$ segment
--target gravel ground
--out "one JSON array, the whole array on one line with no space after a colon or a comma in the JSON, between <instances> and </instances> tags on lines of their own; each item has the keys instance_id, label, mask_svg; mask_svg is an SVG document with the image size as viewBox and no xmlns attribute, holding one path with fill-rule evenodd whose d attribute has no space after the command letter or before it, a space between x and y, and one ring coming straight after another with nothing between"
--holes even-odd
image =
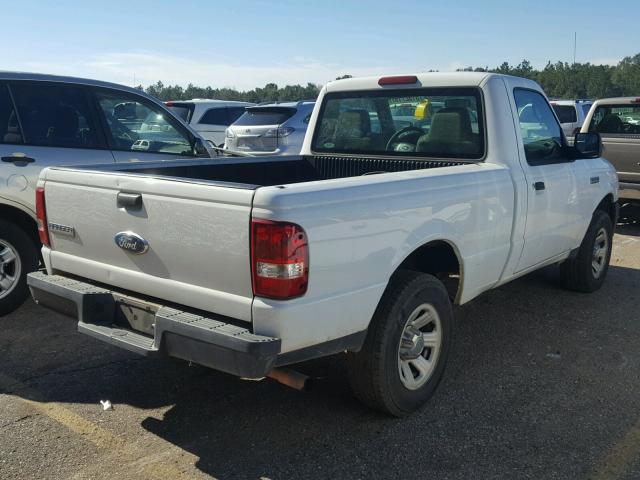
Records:
<instances>
[{"instance_id":1,"label":"gravel ground","mask_svg":"<svg viewBox=\"0 0 640 480\"><path fill-rule=\"evenodd\" d=\"M427 407L402 421L385 417L363 408L350 394L341 356L301 364L298 369L319 378L311 392L297 392L271 381L249 382L172 359L148 360L75 333L74 321L40 308L30 302L0 322L0 479L194 478L289 479L315 478L560 479L640 479L640 235L640 214L626 209L618 226L609 276L602 290L590 295L567 292L559 287L557 269L550 267L487 293L456 311L457 337L445 378ZM99 402L108 398L115 409L104 411Z\"/></svg>"}]
</instances>

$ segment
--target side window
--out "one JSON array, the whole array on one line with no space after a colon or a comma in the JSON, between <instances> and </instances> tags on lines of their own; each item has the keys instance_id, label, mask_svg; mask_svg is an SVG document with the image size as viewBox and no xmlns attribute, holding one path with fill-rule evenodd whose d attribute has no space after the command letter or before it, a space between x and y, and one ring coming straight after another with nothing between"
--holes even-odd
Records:
<instances>
[{"instance_id":1,"label":"side window","mask_svg":"<svg viewBox=\"0 0 640 480\"><path fill-rule=\"evenodd\" d=\"M0 143L13 144L22 144L22 135L17 116L8 90L6 85L0 85Z\"/></svg>"},{"instance_id":2,"label":"side window","mask_svg":"<svg viewBox=\"0 0 640 480\"><path fill-rule=\"evenodd\" d=\"M521 134L527 162L532 165L548 163L554 163L564 161L562 131L547 100L538 92L524 89L517 89L513 92L518 114Z\"/></svg>"},{"instance_id":3,"label":"side window","mask_svg":"<svg viewBox=\"0 0 640 480\"><path fill-rule=\"evenodd\" d=\"M222 125L226 126L230 125L228 118L228 109L223 107L219 107L217 108L212 108L206 111L202 116L198 123L202 124L213 125Z\"/></svg>"},{"instance_id":4,"label":"side window","mask_svg":"<svg viewBox=\"0 0 640 480\"><path fill-rule=\"evenodd\" d=\"M228 126L234 123L245 111L245 107L223 107L219 108L213 108L204 113L199 122L200 124L204 124Z\"/></svg>"},{"instance_id":5,"label":"side window","mask_svg":"<svg viewBox=\"0 0 640 480\"><path fill-rule=\"evenodd\" d=\"M556 103L553 107L561 123L573 123L577 121L577 113L576 108L572 105L557 105Z\"/></svg>"},{"instance_id":6,"label":"side window","mask_svg":"<svg viewBox=\"0 0 640 480\"><path fill-rule=\"evenodd\" d=\"M194 154L190 139L187 134L175 126L166 119L167 113L151 102L144 102L131 95L117 92L110 92L99 90L95 94L106 124L108 128L110 148L114 150L135 151L154 153L172 154L184 156L193 156Z\"/></svg>"},{"instance_id":7,"label":"side window","mask_svg":"<svg viewBox=\"0 0 640 480\"><path fill-rule=\"evenodd\" d=\"M14 84L10 86L16 106L20 123L22 127L23 141L26 145L75 148L97 148L98 144L95 127L88 98L85 89L79 87L64 85L46 85L26 83L24 84Z\"/></svg>"}]
</instances>

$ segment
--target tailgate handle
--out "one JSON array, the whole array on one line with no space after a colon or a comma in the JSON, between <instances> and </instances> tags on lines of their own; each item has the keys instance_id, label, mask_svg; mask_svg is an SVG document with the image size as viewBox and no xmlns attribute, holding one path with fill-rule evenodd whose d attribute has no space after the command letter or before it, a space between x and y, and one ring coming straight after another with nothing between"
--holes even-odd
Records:
<instances>
[{"instance_id":1,"label":"tailgate handle","mask_svg":"<svg viewBox=\"0 0 640 480\"><path fill-rule=\"evenodd\" d=\"M117 195L117 204L118 208L122 207L129 208L142 208L142 195L138 193L129 193L119 192Z\"/></svg>"}]
</instances>

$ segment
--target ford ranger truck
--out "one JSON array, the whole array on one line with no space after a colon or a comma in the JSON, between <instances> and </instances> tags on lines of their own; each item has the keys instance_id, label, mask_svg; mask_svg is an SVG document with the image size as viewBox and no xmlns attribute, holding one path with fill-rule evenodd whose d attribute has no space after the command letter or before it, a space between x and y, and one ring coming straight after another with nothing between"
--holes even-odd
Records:
<instances>
[{"instance_id":1,"label":"ford ranger truck","mask_svg":"<svg viewBox=\"0 0 640 480\"><path fill-rule=\"evenodd\" d=\"M354 394L369 406L396 416L408 415L428 400L441 380L450 353L455 323L452 306L468 302L483 292L548 265L558 264L565 286L587 293L599 289L606 277L611 250L618 187L615 169L602 157L599 134L591 132L577 134L574 147L568 145L555 114L539 85L530 80L487 73L424 74L341 80L324 86L314 109L300 156L167 161L159 163L62 168L52 167L42 171L37 188L37 212L45 271L30 274L28 282L36 302L78 318L78 331L141 355L171 355L241 377L259 378L281 372L278 367L346 351Z\"/></svg>"}]
</instances>

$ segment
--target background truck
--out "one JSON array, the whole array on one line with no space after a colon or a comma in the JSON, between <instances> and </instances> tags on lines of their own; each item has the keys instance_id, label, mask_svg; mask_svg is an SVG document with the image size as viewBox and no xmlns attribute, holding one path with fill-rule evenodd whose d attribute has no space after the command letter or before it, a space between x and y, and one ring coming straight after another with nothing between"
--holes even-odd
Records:
<instances>
[{"instance_id":1,"label":"background truck","mask_svg":"<svg viewBox=\"0 0 640 480\"><path fill-rule=\"evenodd\" d=\"M277 373L280 366L346 351L353 391L366 405L397 416L409 414L430 398L442 376L452 343L454 324L452 304L464 304L483 292L546 265L559 264L564 284L575 291L592 292L600 287L607 273L616 216L617 176L611 165L601 158L598 133L579 133L573 147L568 146L555 114L540 87L530 80L486 73L427 74L343 80L325 85L313 112L301 156L167 162L155 164L78 168L48 168L41 175L37 191L39 229L46 272L31 273L29 282L35 301L77 317L80 332L145 355L171 355L243 377L257 378Z\"/></svg>"},{"instance_id":2,"label":"background truck","mask_svg":"<svg viewBox=\"0 0 640 480\"><path fill-rule=\"evenodd\" d=\"M619 179L619 193L620 201L640 204L640 97L620 97L597 100L592 107L582 128L582 132L596 132L601 135L603 146L603 155L616 168Z\"/></svg>"}]
</instances>

